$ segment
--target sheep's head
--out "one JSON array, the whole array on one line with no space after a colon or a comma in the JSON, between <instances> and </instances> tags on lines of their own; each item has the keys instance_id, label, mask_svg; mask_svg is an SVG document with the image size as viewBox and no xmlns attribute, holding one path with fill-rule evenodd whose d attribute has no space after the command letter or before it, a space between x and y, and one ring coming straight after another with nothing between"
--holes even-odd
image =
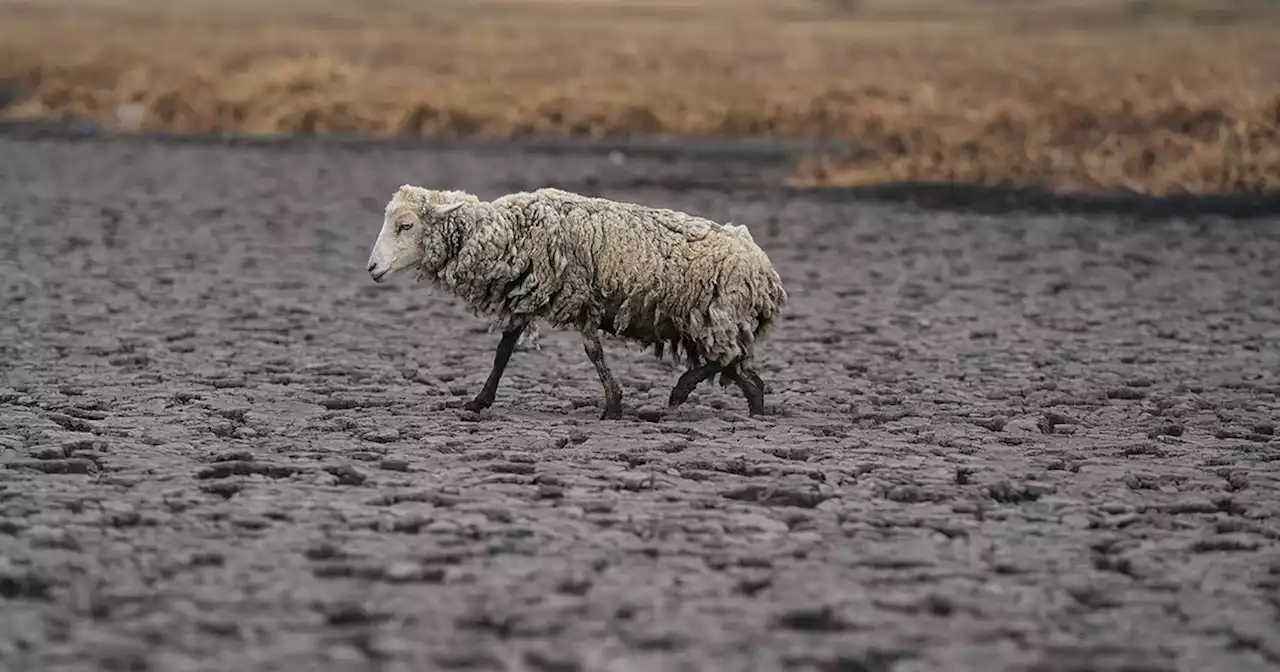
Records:
<instances>
[{"instance_id":1,"label":"sheep's head","mask_svg":"<svg viewBox=\"0 0 1280 672\"><path fill-rule=\"evenodd\" d=\"M367 270L375 282L410 268L419 268L432 273L443 265L448 256L446 232L444 226L447 215L463 205L463 201L444 203L433 202L426 190L404 185L393 197L386 207L382 226L368 260Z\"/></svg>"}]
</instances>

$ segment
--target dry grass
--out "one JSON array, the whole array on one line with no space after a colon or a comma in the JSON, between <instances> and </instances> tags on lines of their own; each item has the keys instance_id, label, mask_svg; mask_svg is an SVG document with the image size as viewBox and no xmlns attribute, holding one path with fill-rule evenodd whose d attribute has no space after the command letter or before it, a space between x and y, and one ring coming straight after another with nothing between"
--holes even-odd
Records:
<instances>
[{"instance_id":1,"label":"dry grass","mask_svg":"<svg viewBox=\"0 0 1280 672\"><path fill-rule=\"evenodd\" d=\"M856 156L814 158L797 167L797 184L867 184L906 180L942 180L1040 185L1066 191L1121 189L1150 193L1225 193L1280 188L1280 22L1270 0L1081 0L1071 3L1042 0L739 0L528 0L416 3L405 0L294 0L288 1L0 0L0 76L30 95L2 112L8 118L88 118L116 130L489 135L768 135L855 140L869 150Z\"/></svg>"}]
</instances>

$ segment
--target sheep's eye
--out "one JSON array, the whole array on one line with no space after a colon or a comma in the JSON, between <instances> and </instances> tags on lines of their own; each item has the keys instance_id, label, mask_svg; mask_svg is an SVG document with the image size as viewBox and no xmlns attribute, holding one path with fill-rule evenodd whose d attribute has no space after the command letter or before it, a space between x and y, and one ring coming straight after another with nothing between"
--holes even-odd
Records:
<instances>
[{"instance_id":1,"label":"sheep's eye","mask_svg":"<svg viewBox=\"0 0 1280 672\"><path fill-rule=\"evenodd\" d=\"M396 228L396 233L401 233L409 230L413 226L411 222L403 222L398 224Z\"/></svg>"}]
</instances>

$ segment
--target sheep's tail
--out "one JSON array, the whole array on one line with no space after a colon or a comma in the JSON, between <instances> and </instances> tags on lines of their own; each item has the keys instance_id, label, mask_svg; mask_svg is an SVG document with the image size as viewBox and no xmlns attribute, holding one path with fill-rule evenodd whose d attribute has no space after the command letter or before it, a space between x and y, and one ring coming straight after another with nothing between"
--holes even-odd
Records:
<instances>
[{"instance_id":1,"label":"sheep's tail","mask_svg":"<svg viewBox=\"0 0 1280 672\"><path fill-rule=\"evenodd\" d=\"M720 384L725 387L730 381L728 375L742 368L749 368L754 363L755 352L765 344L771 336L777 324L778 318L787 301L787 294L779 282L775 287L775 294L773 302L757 312L756 317L756 327L752 330L749 338L744 338L743 355L720 373Z\"/></svg>"},{"instance_id":2,"label":"sheep's tail","mask_svg":"<svg viewBox=\"0 0 1280 672\"><path fill-rule=\"evenodd\" d=\"M771 272L773 293L772 300L765 308L757 313L757 323L754 333L754 339L758 345L768 340L772 335L779 317L789 301L789 297L777 272Z\"/></svg>"},{"instance_id":3,"label":"sheep's tail","mask_svg":"<svg viewBox=\"0 0 1280 672\"><path fill-rule=\"evenodd\" d=\"M766 341L772 334L776 325L776 319L777 313L774 309L767 312L762 312L757 315L757 325L753 332L753 338L754 346L757 347Z\"/></svg>"}]
</instances>

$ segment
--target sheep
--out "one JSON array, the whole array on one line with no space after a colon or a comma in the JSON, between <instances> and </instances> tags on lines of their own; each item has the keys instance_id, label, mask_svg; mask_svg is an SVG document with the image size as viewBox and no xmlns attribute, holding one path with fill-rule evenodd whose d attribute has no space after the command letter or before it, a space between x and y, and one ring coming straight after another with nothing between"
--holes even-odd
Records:
<instances>
[{"instance_id":1,"label":"sheep","mask_svg":"<svg viewBox=\"0 0 1280 672\"><path fill-rule=\"evenodd\" d=\"M605 361L599 332L653 349L660 359L667 344L675 361L683 349L688 367L669 393L668 408L682 405L698 384L720 374L720 385L737 384L753 417L764 413L764 383L753 367L756 350L772 332L788 299L779 274L743 225L724 225L682 212L585 196L553 188L509 194L487 202L465 191L431 189L405 184L395 192L385 209L383 222L366 265L374 283L413 269L417 277L464 300L473 314L490 317L502 331L489 375L480 392L463 407L476 413L492 405L505 367L522 334L536 322L578 331L605 393L602 420L621 418L622 391Z\"/></svg>"}]
</instances>

